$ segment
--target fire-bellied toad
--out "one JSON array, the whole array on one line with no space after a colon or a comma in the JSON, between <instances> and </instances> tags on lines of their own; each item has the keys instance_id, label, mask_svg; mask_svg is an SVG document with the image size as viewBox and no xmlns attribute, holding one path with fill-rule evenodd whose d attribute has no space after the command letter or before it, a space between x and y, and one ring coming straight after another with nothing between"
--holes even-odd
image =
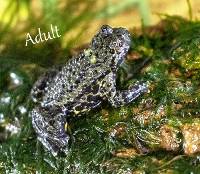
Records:
<instances>
[{"instance_id":1,"label":"fire-bellied toad","mask_svg":"<svg viewBox=\"0 0 200 174\"><path fill-rule=\"evenodd\" d=\"M117 70L124 60L130 46L130 34L125 28L112 28L107 25L103 25L98 33L93 38L88 49L84 50L79 54L71 59L62 67L48 71L35 83L31 93L33 99L38 105L31 111L32 123L40 142L56 156L59 152L64 152L67 148L69 137L65 130L66 118L70 116L80 115L80 114L85 113L98 106L104 101L107 100L112 106L117 107L124 105L132 101L142 93L147 92L147 85L143 83L138 84L133 86L129 89L120 91L116 89L116 76Z\"/></svg>"}]
</instances>

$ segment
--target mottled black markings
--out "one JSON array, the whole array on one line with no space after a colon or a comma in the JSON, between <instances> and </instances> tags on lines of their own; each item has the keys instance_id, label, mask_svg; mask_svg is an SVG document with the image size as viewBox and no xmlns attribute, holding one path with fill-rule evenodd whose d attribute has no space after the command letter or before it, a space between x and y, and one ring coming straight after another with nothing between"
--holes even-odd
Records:
<instances>
[{"instance_id":1,"label":"mottled black markings","mask_svg":"<svg viewBox=\"0 0 200 174\"><path fill-rule=\"evenodd\" d=\"M55 120L49 120L49 124L50 126L55 127Z\"/></svg>"},{"instance_id":2,"label":"mottled black markings","mask_svg":"<svg viewBox=\"0 0 200 174\"><path fill-rule=\"evenodd\" d=\"M78 79L74 82L77 84L81 82L79 81L82 79Z\"/></svg>"},{"instance_id":3,"label":"mottled black markings","mask_svg":"<svg viewBox=\"0 0 200 174\"><path fill-rule=\"evenodd\" d=\"M80 105L82 104L75 106L75 108L73 108L77 111L79 111L83 110L84 106L85 105Z\"/></svg>"},{"instance_id":4,"label":"mottled black markings","mask_svg":"<svg viewBox=\"0 0 200 174\"><path fill-rule=\"evenodd\" d=\"M86 94L87 93L91 93L90 92L92 88L91 86L86 86L84 90Z\"/></svg>"},{"instance_id":5,"label":"mottled black markings","mask_svg":"<svg viewBox=\"0 0 200 174\"><path fill-rule=\"evenodd\" d=\"M98 93L100 88L101 87L97 84L92 87L92 92L94 95Z\"/></svg>"},{"instance_id":6,"label":"mottled black markings","mask_svg":"<svg viewBox=\"0 0 200 174\"><path fill-rule=\"evenodd\" d=\"M90 102L94 101L98 98L96 97L98 96L92 95L91 94L87 96L87 101Z\"/></svg>"},{"instance_id":7,"label":"mottled black markings","mask_svg":"<svg viewBox=\"0 0 200 174\"><path fill-rule=\"evenodd\" d=\"M64 87L66 86L63 82L62 87L62 88L66 88Z\"/></svg>"}]
</instances>

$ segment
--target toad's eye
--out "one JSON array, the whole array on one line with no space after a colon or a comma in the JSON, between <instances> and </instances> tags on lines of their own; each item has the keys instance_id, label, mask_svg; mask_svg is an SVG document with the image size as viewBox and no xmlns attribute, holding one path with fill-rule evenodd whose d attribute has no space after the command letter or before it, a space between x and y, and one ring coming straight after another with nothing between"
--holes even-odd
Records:
<instances>
[{"instance_id":1,"label":"toad's eye","mask_svg":"<svg viewBox=\"0 0 200 174\"><path fill-rule=\"evenodd\" d=\"M101 32L105 35L111 34L113 31L113 30L110 26L106 25L103 25L101 28Z\"/></svg>"}]
</instances>

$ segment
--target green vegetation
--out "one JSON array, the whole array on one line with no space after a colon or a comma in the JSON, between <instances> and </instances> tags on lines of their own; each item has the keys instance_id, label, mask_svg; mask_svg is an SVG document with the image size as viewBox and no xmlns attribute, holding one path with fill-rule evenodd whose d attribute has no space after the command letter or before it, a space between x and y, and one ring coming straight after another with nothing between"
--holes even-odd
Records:
<instances>
[{"instance_id":1,"label":"green vegetation","mask_svg":"<svg viewBox=\"0 0 200 174\"><path fill-rule=\"evenodd\" d=\"M67 61L66 56L70 57L73 45L83 32L79 33L75 38L67 43L68 47L62 47L63 42L59 39L35 46L25 47L24 39L18 31L11 32L9 28L1 28L0 63L0 173L49 173L69 173L73 174L80 173L100 173L104 174L115 173L132 173L136 174L149 173L170 173L200 173L200 161L198 153L200 149L200 37L200 21L187 21L179 17L163 16L163 20L158 25L145 28L141 31L132 31L133 35L131 49L125 65L119 70L118 86L123 89L139 80L148 81L150 91L129 105L116 109L112 108L106 104L84 116L70 119L68 132L71 137L71 142L68 155L64 157L54 157L48 152L43 147L37 140L27 112L33 107L29 94L32 85L44 70L53 65ZM93 18L93 13L86 13L93 1L87 1L85 8L79 17L73 15L74 4L79 2L75 0L70 6L72 16L68 17L53 8L50 15L49 11L56 1L43 5L45 13L41 18L40 24L47 27L54 20L60 23L63 34L81 25L83 30ZM37 24L33 17L29 26L24 30L28 32L32 25ZM28 6L29 1L19 1ZM56 16L52 19L49 15Z\"/></svg>"}]
</instances>

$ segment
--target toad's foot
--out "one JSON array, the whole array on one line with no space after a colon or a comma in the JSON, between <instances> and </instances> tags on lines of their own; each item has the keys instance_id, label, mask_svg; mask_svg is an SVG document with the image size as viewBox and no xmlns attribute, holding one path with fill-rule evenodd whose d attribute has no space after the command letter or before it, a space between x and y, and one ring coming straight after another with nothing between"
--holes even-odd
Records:
<instances>
[{"instance_id":1,"label":"toad's foot","mask_svg":"<svg viewBox=\"0 0 200 174\"><path fill-rule=\"evenodd\" d=\"M109 99L108 97L108 99L113 106L116 107L122 106L127 104L131 102L137 98L142 94L148 91L148 87L147 83L139 83L137 84L136 84L132 86L130 86L128 90L117 91L113 90L112 91L112 96L111 94ZM113 89L115 89L114 87Z\"/></svg>"},{"instance_id":2,"label":"toad's foot","mask_svg":"<svg viewBox=\"0 0 200 174\"><path fill-rule=\"evenodd\" d=\"M58 153L62 153L67 151L67 147L69 139L69 137L65 132L64 126L65 122L64 123L63 115L58 113L57 111L53 111L45 108L36 108L31 112L32 122L33 126L38 136L38 140L50 151L51 151L54 156L58 155Z\"/></svg>"}]
</instances>

